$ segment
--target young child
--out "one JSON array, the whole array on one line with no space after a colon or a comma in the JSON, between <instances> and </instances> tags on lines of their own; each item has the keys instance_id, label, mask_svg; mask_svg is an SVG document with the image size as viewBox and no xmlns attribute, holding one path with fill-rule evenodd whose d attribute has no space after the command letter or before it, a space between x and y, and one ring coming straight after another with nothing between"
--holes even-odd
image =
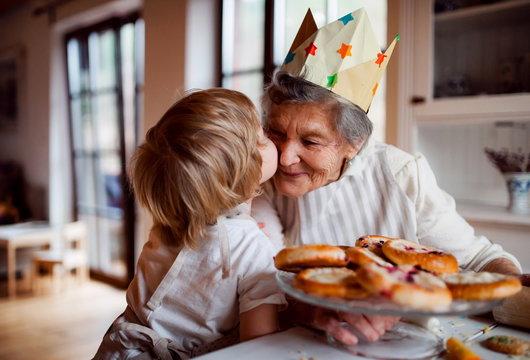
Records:
<instances>
[{"instance_id":1,"label":"young child","mask_svg":"<svg viewBox=\"0 0 530 360\"><path fill-rule=\"evenodd\" d=\"M276 170L278 156L275 146L263 133L256 108L246 96L236 91L218 88L192 93L176 102L147 134L145 142L138 149L131 162L130 178L140 204L152 214L154 225L138 261L137 271L126 295L128 305L124 313L116 319L104 337L95 359L184 359L231 344L273 332L278 329L277 306L287 304L275 281L273 259L276 251L253 219L248 216L250 200L259 193L259 184L270 178Z\"/></svg>"}]
</instances>

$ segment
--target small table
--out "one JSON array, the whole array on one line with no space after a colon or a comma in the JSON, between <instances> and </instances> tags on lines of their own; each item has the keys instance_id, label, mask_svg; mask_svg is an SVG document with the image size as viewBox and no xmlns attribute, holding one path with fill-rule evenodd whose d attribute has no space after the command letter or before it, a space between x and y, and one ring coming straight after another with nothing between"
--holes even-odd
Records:
<instances>
[{"instance_id":1,"label":"small table","mask_svg":"<svg viewBox=\"0 0 530 360\"><path fill-rule=\"evenodd\" d=\"M0 247L6 247L7 267L7 278L8 296L11 300L16 297L16 250L20 248L29 247L48 246L52 244L54 238L55 232L54 228L47 223L37 222L30 222L11 225L4 225L0 226Z\"/></svg>"}]
</instances>

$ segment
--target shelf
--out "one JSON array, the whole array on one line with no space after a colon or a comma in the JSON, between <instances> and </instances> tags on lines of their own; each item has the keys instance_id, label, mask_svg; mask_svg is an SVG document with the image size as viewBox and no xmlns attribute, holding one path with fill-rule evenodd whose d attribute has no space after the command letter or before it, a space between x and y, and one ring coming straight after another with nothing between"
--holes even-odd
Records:
<instances>
[{"instance_id":1,"label":"shelf","mask_svg":"<svg viewBox=\"0 0 530 360\"><path fill-rule=\"evenodd\" d=\"M530 214L526 215L513 214L507 211L505 207L499 206L476 204L477 203L461 202L457 201L457 212L464 217L467 221L484 222L508 225L514 225L528 227L530 228Z\"/></svg>"},{"instance_id":2,"label":"shelf","mask_svg":"<svg viewBox=\"0 0 530 360\"><path fill-rule=\"evenodd\" d=\"M417 120L418 124L443 123L449 124L470 123L493 123L501 121L511 121L515 122L530 121L529 113L530 111L530 93L520 93L518 94L487 95L459 97L437 98L414 106L414 113Z\"/></svg>"},{"instance_id":3,"label":"shelf","mask_svg":"<svg viewBox=\"0 0 530 360\"><path fill-rule=\"evenodd\" d=\"M527 38L530 31L530 0L512 0L510 1L499 1L491 4L471 6L436 14L432 26L433 36L432 83L430 87L434 98L461 97L487 95L492 96L504 94L519 94L523 91L530 92L530 43Z\"/></svg>"},{"instance_id":4,"label":"shelf","mask_svg":"<svg viewBox=\"0 0 530 360\"><path fill-rule=\"evenodd\" d=\"M525 234L530 233L530 215L514 215L505 210L504 202L508 200L504 182L498 171L489 163L484 153L484 148L519 144L519 137L496 125L500 123L519 123L530 124L530 45L527 38L530 33L530 0L480 1L461 1L460 4L469 3L482 4L434 14L434 0L414 2L414 40L412 65L405 77L411 84L411 89L406 95L425 100L410 105L399 121L411 126L409 144L410 148L425 155L437 177L440 186L456 199L458 212L475 226L480 225L490 231L490 226L508 232L512 230Z\"/></svg>"},{"instance_id":5,"label":"shelf","mask_svg":"<svg viewBox=\"0 0 530 360\"><path fill-rule=\"evenodd\" d=\"M441 33L445 35L453 34L457 34L475 29L499 28L516 24L525 24L528 20L528 16L530 12L530 0L513 0L486 5L480 5L442 13L435 16L435 29L437 34Z\"/></svg>"},{"instance_id":6,"label":"shelf","mask_svg":"<svg viewBox=\"0 0 530 360\"><path fill-rule=\"evenodd\" d=\"M512 0L508 1L501 1L491 4L472 6L466 7L456 10L439 13L435 16L436 25L441 25L445 23L454 23L461 20L466 22L478 20L484 22L501 18L508 20L513 16L519 16L516 14L522 14L530 8L530 0Z\"/></svg>"}]
</instances>

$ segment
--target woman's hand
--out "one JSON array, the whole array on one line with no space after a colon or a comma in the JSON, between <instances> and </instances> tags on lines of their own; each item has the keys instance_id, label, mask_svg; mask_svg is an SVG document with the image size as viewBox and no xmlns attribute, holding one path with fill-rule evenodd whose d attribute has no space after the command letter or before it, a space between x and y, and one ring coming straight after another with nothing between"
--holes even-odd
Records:
<instances>
[{"instance_id":1,"label":"woman's hand","mask_svg":"<svg viewBox=\"0 0 530 360\"><path fill-rule=\"evenodd\" d=\"M399 319L398 317L358 314L360 313L341 312L315 307L313 313L313 327L325 331L339 341L346 344L353 345L358 344L358 337L340 324L346 322L367 339L371 341L375 341L393 326Z\"/></svg>"},{"instance_id":2,"label":"woman's hand","mask_svg":"<svg viewBox=\"0 0 530 360\"><path fill-rule=\"evenodd\" d=\"M526 273L518 276L518 277L524 287L525 286L530 287L530 273Z\"/></svg>"},{"instance_id":3,"label":"woman's hand","mask_svg":"<svg viewBox=\"0 0 530 360\"><path fill-rule=\"evenodd\" d=\"M507 259L501 258L497 258L487 263L481 271L492 272L504 274L509 275L513 275L518 277L522 274L514 263Z\"/></svg>"},{"instance_id":4,"label":"woman's hand","mask_svg":"<svg viewBox=\"0 0 530 360\"><path fill-rule=\"evenodd\" d=\"M279 315L283 318L283 327L297 324L304 325L327 332L337 340L345 344L354 345L358 343L358 337L341 324L347 323L366 338L372 341L376 340L393 326L400 318L395 317L372 315L365 315L356 313L340 312L318 307L288 299L290 308Z\"/></svg>"}]
</instances>

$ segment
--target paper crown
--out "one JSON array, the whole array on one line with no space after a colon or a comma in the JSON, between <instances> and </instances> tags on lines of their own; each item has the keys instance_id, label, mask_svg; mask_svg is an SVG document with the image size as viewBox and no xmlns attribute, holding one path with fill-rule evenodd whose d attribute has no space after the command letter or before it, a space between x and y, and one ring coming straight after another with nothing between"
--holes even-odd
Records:
<instances>
[{"instance_id":1,"label":"paper crown","mask_svg":"<svg viewBox=\"0 0 530 360\"><path fill-rule=\"evenodd\" d=\"M322 86L351 101L367 112L378 87L399 36L398 34L386 51L382 54L365 9L361 8L340 18L336 21L318 29L309 9L281 68L293 75L300 76L313 83Z\"/></svg>"}]
</instances>

